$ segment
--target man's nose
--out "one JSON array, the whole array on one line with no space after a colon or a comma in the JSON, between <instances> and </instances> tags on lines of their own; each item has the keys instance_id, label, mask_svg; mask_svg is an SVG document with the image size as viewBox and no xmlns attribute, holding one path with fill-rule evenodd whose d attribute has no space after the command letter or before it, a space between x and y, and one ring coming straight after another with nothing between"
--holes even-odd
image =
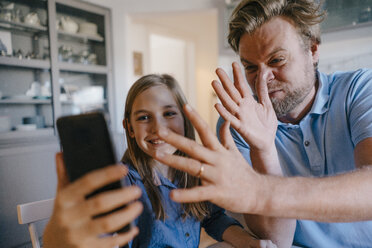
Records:
<instances>
[{"instance_id":1,"label":"man's nose","mask_svg":"<svg viewBox=\"0 0 372 248\"><path fill-rule=\"evenodd\" d=\"M273 70L270 68L266 68L260 68L257 74L256 83L256 89L259 83L264 83L269 84L273 81L275 76L274 75Z\"/></svg>"}]
</instances>

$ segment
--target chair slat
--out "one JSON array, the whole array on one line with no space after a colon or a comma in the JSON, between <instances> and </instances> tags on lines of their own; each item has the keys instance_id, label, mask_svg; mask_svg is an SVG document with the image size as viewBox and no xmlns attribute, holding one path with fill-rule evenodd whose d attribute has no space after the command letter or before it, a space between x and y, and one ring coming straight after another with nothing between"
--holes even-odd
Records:
<instances>
[{"instance_id":1,"label":"chair slat","mask_svg":"<svg viewBox=\"0 0 372 248\"><path fill-rule=\"evenodd\" d=\"M53 210L54 198L53 198L51 199L50 199L38 201L22 204L17 205L18 219L19 224L26 224L45 219L49 218L51 215Z\"/></svg>"}]
</instances>

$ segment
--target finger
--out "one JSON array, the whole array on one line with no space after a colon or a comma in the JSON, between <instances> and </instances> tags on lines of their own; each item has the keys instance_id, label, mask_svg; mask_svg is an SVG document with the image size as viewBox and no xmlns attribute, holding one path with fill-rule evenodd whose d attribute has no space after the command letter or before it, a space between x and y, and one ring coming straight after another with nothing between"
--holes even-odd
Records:
<instances>
[{"instance_id":1,"label":"finger","mask_svg":"<svg viewBox=\"0 0 372 248\"><path fill-rule=\"evenodd\" d=\"M143 206L141 202L134 202L122 209L109 214L102 217L97 218L83 225L78 229L76 231L79 236L86 236L97 235L107 233L111 233L119 230L129 224L139 216L143 210Z\"/></svg>"},{"instance_id":2,"label":"finger","mask_svg":"<svg viewBox=\"0 0 372 248\"><path fill-rule=\"evenodd\" d=\"M232 67L233 67L234 85L236 89L240 92L241 96L241 97L246 98L244 97L252 98L252 95L247 83L246 82L244 78L243 74L239 65L237 62L233 62Z\"/></svg>"},{"instance_id":3,"label":"finger","mask_svg":"<svg viewBox=\"0 0 372 248\"><path fill-rule=\"evenodd\" d=\"M234 116L224 108L221 104L218 103L214 105L216 109L220 115L225 121L229 121L234 129L239 130L240 128L240 123L239 119Z\"/></svg>"},{"instance_id":4,"label":"finger","mask_svg":"<svg viewBox=\"0 0 372 248\"><path fill-rule=\"evenodd\" d=\"M87 212L92 216L108 212L131 202L137 199L141 196L142 192L140 188L136 186L127 187L120 189L116 190L112 190L98 194L93 197L88 199L85 203L83 208L85 212Z\"/></svg>"},{"instance_id":5,"label":"finger","mask_svg":"<svg viewBox=\"0 0 372 248\"><path fill-rule=\"evenodd\" d=\"M268 87L266 82L264 81L266 80L256 80L256 85L255 85L257 92L257 94L258 102L262 104L267 107L271 106L272 108L272 104L268 93Z\"/></svg>"},{"instance_id":6,"label":"finger","mask_svg":"<svg viewBox=\"0 0 372 248\"><path fill-rule=\"evenodd\" d=\"M63 158L63 154L61 152L57 152L55 157L56 163L57 178L58 180L57 187L57 191L59 191L64 188L69 184L69 181L65 167Z\"/></svg>"},{"instance_id":7,"label":"finger","mask_svg":"<svg viewBox=\"0 0 372 248\"><path fill-rule=\"evenodd\" d=\"M215 156L215 151L212 151L205 147L199 144L195 141L191 139L187 138L182 135L177 134L169 130L160 127L157 133L159 137L167 143L175 147L179 150L184 152L192 158L202 162L205 162L210 164L214 164ZM172 162L177 162L177 159L172 159L174 160L169 161L169 156L161 151L157 151L154 155L157 160L162 161L166 161L168 166L175 167L179 167L180 170L185 170L188 168L182 169L182 168L188 165L182 163L173 165ZM218 143L221 147L223 146ZM218 141L216 137L217 143ZM175 156L178 157L180 156Z\"/></svg>"},{"instance_id":8,"label":"finger","mask_svg":"<svg viewBox=\"0 0 372 248\"><path fill-rule=\"evenodd\" d=\"M223 69L219 68L217 68L216 71L216 73L220 80L223 86L223 87L232 100L236 102L239 102L242 97L238 90L236 89L234 85L231 81L227 74Z\"/></svg>"},{"instance_id":9,"label":"finger","mask_svg":"<svg viewBox=\"0 0 372 248\"><path fill-rule=\"evenodd\" d=\"M189 189L176 189L171 191L170 195L171 199L177 202L184 203L194 202L211 201L210 196L214 193L215 195L215 189L209 186L200 186Z\"/></svg>"},{"instance_id":10,"label":"finger","mask_svg":"<svg viewBox=\"0 0 372 248\"><path fill-rule=\"evenodd\" d=\"M239 111L238 106L236 101L233 101L233 100L230 96L225 90L219 82L215 81L213 81L212 84L212 86L218 97L225 108L233 115L234 115Z\"/></svg>"},{"instance_id":11,"label":"finger","mask_svg":"<svg viewBox=\"0 0 372 248\"><path fill-rule=\"evenodd\" d=\"M73 205L80 201L84 200L85 196L89 194L102 187L114 182L119 181L122 177L126 175L128 170L125 166L121 165L114 165L99 169L98 169L84 175L84 176L70 184L63 192L60 197L60 204L66 207Z\"/></svg>"},{"instance_id":12,"label":"finger","mask_svg":"<svg viewBox=\"0 0 372 248\"><path fill-rule=\"evenodd\" d=\"M213 180L214 176L214 173L212 167L197 160L191 158L168 154L161 154L159 153L155 155L155 159L162 163L167 165L173 168L184 171L191 175L196 176L198 175L203 165L202 179L209 180L207 181Z\"/></svg>"},{"instance_id":13,"label":"finger","mask_svg":"<svg viewBox=\"0 0 372 248\"><path fill-rule=\"evenodd\" d=\"M232 137L230 129L230 123L227 121L225 121L222 125L219 132L220 132L220 137L222 145L227 149L236 151L237 149L237 148Z\"/></svg>"},{"instance_id":14,"label":"finger","mask_svg":"<svg viewBox=\"0 0 372 248\"><path fill-rule=\"evenodd\" d=\"M104 248L108 248L117 247L117 246L121 247L129 243L134 237L138 235L139 231L139 227L132 227L128 232L112 235L114 236L105 236L97 241L96 240L94 245L97 247Z\"/></svg>"},{"instance_id":15,"label":"finger","mask_svg":"<svg viewBox=\"0 0 372 248\"><path fill-rule=\"evenodd\" d=\"M211 130L208 125L200 116L190 105L186 104L184 107L184 111L186 115L189 119L198 133L203 145L208 148L215 150L222 148L222 147L218 140L216 136ZM204 151L208 151L204 148L203 152ZM199 158L199 160L203 160L201 159ZM204 153L203 156L205 155Z\"/></svg>"}]
</instances>

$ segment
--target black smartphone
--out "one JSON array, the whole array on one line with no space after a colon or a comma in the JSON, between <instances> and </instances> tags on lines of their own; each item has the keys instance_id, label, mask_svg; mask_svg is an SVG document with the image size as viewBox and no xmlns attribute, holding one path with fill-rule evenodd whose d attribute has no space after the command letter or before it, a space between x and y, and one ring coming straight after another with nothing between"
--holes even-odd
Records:
<instances>
[{"instance_id":1,"label":"black smartphone","mask_svg":"<svg viewBox=\"0 0 372 248\"><path fill-rule=\"evenodd\" d=\"M95 112L85 114L65 116L57 119L57 127L67 174L71 183L87 173L100 168L117 163L105 117L102 112ZM93 192L85 197L88 198L101 192L109 190L117 189L122 187L121 182L117 181ZM95 216L94 219L111 213L116 210L121 209L126 206L122 206L118 208L106 213ZM116 232L124 232L129 230L130 226L129 225Z\"/></svg>"}]
</instances>

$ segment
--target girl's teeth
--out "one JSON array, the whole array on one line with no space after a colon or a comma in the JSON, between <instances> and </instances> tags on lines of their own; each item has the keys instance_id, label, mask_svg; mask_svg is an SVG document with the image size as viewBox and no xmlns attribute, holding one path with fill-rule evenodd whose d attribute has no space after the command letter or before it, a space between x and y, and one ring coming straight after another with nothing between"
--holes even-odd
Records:
<instances>
[{"instance_id":1,"label":"girl's teeth","mask_svg":"<svg viewBox=\"0 0 372 248\"><path fill-rule=\"evenodd\" d=\"M157 141L153 141L150 143L156 144L160 144L164 143L164 141L158 140Z\"/></svg>"}]
</instances>

